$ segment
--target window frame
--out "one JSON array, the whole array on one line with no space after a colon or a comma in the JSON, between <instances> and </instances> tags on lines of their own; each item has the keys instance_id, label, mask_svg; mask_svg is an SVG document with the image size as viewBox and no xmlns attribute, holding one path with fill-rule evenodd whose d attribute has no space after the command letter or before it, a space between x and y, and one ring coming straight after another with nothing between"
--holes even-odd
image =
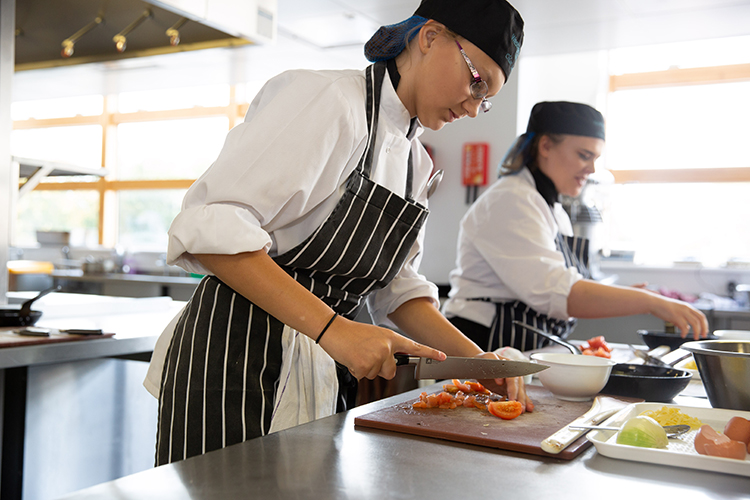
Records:
<instances>
[{"instance_id":1,"label":"window frame","mask_svg":"<svg viewBox=\"0 0 750 500\"><path fill-rule=\"evenodd\" d=\"M649 88L668 87L750 81L750 63L718 66L689 68L676 68L660 71L609 75L609 96L618 91ZM608 170L613 174L615 183L639 182L644 183L702 183L733 182L750 182L750 167L730 168L661 169L633 170Z\"/></svg>"},{"instance_id":2,"label":"window frame","mask_svg":"<svg viewBox=\"0 0 750 500\"><path fill-rule=\"evenodd\" d=\"M117 168L115 155L107 153L117 149L115 128L120 124L181 119L193 119L209 117L224 116L229 119L229 130L243 120L249 106L247 102L238 102L237 86L231 86L229 104L225 106L208 107L198 106L170 110L142 111L123 113L117 111L117 95L104 96L103 112L99 115L20 120L13 121L13 130L35 129L87 125L98 125L102 127L102 168L107 169L108 175L90 180L62 181L58 179L52 182L42 180L34 189L40 191L65 191L70 190L97 191L99 199L98 243L105 247L114 247L117 242L117 211L116 196L118 192L128 190L143 190L188 189L196 178L141 180L115 180Z\"/></svg>"}]
</instances>

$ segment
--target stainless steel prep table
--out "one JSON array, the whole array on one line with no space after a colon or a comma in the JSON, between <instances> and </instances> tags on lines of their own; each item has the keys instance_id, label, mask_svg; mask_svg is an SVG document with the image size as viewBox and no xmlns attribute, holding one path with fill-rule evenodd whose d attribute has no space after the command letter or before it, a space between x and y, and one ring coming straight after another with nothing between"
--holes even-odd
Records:
<instances>
[{"instance_id":1,"label":"stainless steel prep table","mask_svg":"<svg viewBox=\"0 0 750 500\"><path fill-rule=\"evenodd\" d=\"M437 390L437 385L395 396L336 415L180 462L163 466L89 488L64 497L70 500L113 498L120 500L152 498L167 499L226 499L230 498L323 499L498 498L508 496L516 500L548 498L566 499L637 498L694 498L733 499L750 497L750 478L689 469L611 459L597 454L593 447L572 461L516 453L392 432L354 428L354 418L359 415L416 398L422 390ZM706 406L706 400L678 397L679 405Z\"/></svg>"},{"instance_id":2,"label":"stainless steel prep table","mask_svg":"<svg viewBox=\"0 0 750 500\"><path fill-rule=\"evenodd\" d=\"M43 384L69 384L71 393L76 390L76 384L90 383L91 379L81 367L86 361L107 358L134 359L144 361L149 359L157 338L165 326L185 304L165 297L141 299L58 293L49 295L35 303L34 308L42 311L43 315L37 325L52 328L70 328L99 329L117 334L113 338L90 339L50 344L0 348L0 366L3 378L3 405L2 476L0 480L0 495L3 500L26 497L24 493L24 479L28 487L29 478L24 478L24 462L33 474L45 477L37 468L38 464L30 464L24 458L27 434L41 431L28 424L27 406L38 402L27 399L29 392L30 370L42 370L47 367L68 367L55 375L64 375L65 379L42 380ZM9 299L16 302L37 293L9 293ZM99 410L110 401L94 401ZM62 408L58 418L64 418ZM98 481L89 481L89 485Z\"/></svg>"}]
</instances>

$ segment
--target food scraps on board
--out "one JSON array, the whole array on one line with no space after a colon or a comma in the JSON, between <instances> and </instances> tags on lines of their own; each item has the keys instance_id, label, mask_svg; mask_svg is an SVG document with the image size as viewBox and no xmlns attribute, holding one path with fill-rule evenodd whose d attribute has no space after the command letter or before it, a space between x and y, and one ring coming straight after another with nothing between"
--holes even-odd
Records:
<instances>
[{"instance_id":1,"label":"food scraps on board","mask_svg":"<svg viewBox=\"0 0 750 500\"><path fill-rule=\"evenodd\" d=\"M523 411L522 403L515 401L509 401L504 397L494 393L485 388L481 383L472 381L461 381L457 379L453 379L451 384L444 384L442 392L430 394L422 392L419 399L412 406L419 409L435 408L442 409L454 409L459 407L476 408L489 411L489 413L504 420L508 420L518 417Z\"/></svg>"}]
</instances>

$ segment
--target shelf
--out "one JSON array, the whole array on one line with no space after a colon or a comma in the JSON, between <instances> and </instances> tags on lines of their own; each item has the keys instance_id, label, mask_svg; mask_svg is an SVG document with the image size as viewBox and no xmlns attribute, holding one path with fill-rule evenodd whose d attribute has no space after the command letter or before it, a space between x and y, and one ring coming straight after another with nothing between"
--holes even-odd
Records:
<instances>
[{"instance_id":1,"label":"shelf","mask_svg":"<svg viewBox=\"0 0 750 500\"><path fill-rule=\"evenodd\" d=\"M105 168L98 168L84 167L60 162L32 159L13 156L12 162L18 165L19 179L27 179L25 183L19 188L19 197L32 190L46 177L71 176L94 176L101 177L109 173Z\"/></svg>"}]
</instances>

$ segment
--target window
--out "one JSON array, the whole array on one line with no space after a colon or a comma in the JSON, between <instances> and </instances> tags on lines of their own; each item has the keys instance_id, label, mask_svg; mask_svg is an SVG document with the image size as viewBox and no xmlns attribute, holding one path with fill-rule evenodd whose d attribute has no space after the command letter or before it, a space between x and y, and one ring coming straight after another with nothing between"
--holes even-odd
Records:
<instances>
[{"instance_id":1,"label":"window","mask_svg":"<svg viewBox=\"0 0 750 500\"><path fill-rule=\"evenodd\" d=\"M746 139L750 134L750 37L611 51L610 56L610 90L606 106L607 142L604 166L612 172L616 184L598 188L605 214L604 241L610 250L634 250L638 262L657 265L670 265L676 262L699 262L707 266L722 266L734 261L750 261L750 206L746 199L750 189L750 159L745 150Z\"/></svg>"},{"instance_id":2,"label":"window","mask_svg":"<svg viewBox=\"0 0 750 500\"><path fill-rule=\"evenodd\" d=\"M72 246L123 245L132 250L166 251L168 227L178 212L186 190L216 158L231 126L241 120L248 106L233 99L234 90L225 84L205 87L124 93L116 95L18 102L13 105L14 129L11 138L12 155L16 156L67 163L90 168L104 167L108 174L102 179L91 177L50 177L19 199L13 243L22 246L36 244L36 230L69 230Z\"/></svg>"}]
</instances>

